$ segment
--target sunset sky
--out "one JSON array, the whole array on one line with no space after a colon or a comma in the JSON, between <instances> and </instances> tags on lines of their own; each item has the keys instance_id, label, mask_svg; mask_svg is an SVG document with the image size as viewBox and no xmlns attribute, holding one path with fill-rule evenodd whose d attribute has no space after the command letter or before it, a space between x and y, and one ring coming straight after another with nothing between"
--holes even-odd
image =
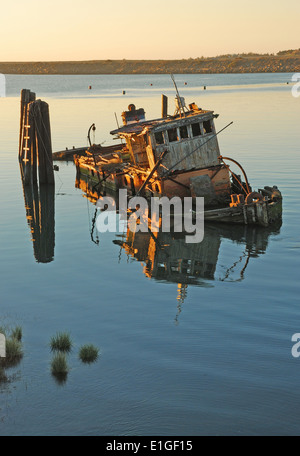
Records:
<instances>
[{"instance_id":1,"label":"sunset sky","mask_svg":"<svg viewBox=\"0 0 300 456\"><path fill-rule=\"evenodd\" d=\"M300 12L300 0L278 0L215 0L211 2L199 0L153 0L149 1L137 0L89 0L14 0L1 6L0 31L1 44L0 51L0 61L44 61L67 60L136 59L176 59L244 52L275 53L281 50L300 48L299 28Z\"/></svg>"}]
</instances>

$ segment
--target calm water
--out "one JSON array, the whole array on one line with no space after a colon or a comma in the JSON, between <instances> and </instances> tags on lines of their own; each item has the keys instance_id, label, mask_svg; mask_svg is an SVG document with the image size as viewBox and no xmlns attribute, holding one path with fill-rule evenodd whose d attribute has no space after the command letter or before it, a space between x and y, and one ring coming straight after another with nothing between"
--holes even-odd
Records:
<instances>
[{"instance_id":1,"label":"calm water","mask_svg":"<svg viewBox=\"0 0 300 456\"><path fill-rule=\"evenodd\" d=\"M221 153L241 161L252 186L278 185L284 196L283 224L270 230L213 226L206 226L204 241L197 245L186 245L183 238L163 234L156 245L147 233L133 238L123 233L98 233L93 230L94 206L75 185L76 170L72 164L59 163L54 194L55 215L49 215L46 224L47 253L37 241L33 244L26 216L24 197L18 165L19 97L21 88L29 88L50 105L53 151L87 144L87 130L92 123L97 124L95 143L114 144L110 131L116 128L115 112L120 123L120 114L131 102L145 109L147 118L160 117L160 97L162 92L169 96L169 113L173 111L174 90L169 76L7 76L7 98L0 98L1 226L0 236L1 324L23 326L24 357L19 365L6 372L12 377L10 383L0 385L0 435L141 435L233 435L300 434L300 398L299 383L300 359L291 357L292 334L300 332L299 271L299 129L300 99L291 96L291 74L259 75L181 75L176 77L181 96L221 115L216 122L217 129L234 122L219 138ZM60 384L51 376L49 340L58 331L70 331L75 346L69 357L70 372L65 383ZM101 349L97 363L84 366L78 359L78 349L84 343L93 343Z\"/></svg>"}]
</instances>

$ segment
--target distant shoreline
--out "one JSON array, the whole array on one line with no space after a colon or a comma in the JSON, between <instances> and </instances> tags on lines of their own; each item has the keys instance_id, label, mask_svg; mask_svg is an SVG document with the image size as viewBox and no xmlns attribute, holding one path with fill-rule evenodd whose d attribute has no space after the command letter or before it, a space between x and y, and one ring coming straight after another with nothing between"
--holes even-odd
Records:
<instances>
[{"instance_id":1,"label":"distant shoreline","mask_svg":"<svg viewBox=\"0 0 300 456\"><path fill-rule=\"evenodd\" d=\"M233 55L205 58L174 60L109 60L75 61L39 62L0 62L0 73L7 74L24 74L41 75L45 74L52 75L56 74L69 75L100 74L98 75L113 74L202 74L235 73L239 74L246 73L293 73L300 72L300 50L295 51L284 51L275 55L245 54Z\"/></svg>"}]
</instances>

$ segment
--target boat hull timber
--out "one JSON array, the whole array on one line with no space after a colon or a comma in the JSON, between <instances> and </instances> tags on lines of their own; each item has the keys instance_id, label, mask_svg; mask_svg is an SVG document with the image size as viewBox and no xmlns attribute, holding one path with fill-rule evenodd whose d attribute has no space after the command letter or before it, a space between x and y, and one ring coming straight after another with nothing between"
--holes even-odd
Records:
<instances>
[{"instance_id":1,"label":"boat hull timber","mask_svg":"<svg viewBox=\"0 0 300 456\"><path fill-rule=\"evenodd\" d=\"M229 190L225 192L223 187L219 204L212 207L205 204L204 218L205 222L233 224L256 225L266 227L282 219L282 195L276 186L257 190L255 198L247 203L244 202L230 203L230 199L231 195ZM105 173L103 169L94 164L85 157L75 156L74 159L77 171L77 178L83 178L89 182L90 186L98 191L99 195L108 192L116 193L120 189L126 189L129 196L134 196L138 191L145 180L147 173L136 168L136 175L129 171ZM187 184L195 176L207 174L207 169L202 170L194 170L176 175L172 179L168 179L164 182L156 181L152 188L145 191L144 196L149 199L152 196L159 197L166 196L171 197L175 194L180 197L191 196L191 191ZM224 168L221 168L218 172L222 175ZM257 199L257 193L262 196ZM198 214L194 212L195 217Z\"/></svg>"},{"instance_id":2,"label":"boat hull timber","mask_svg":"<svg viewBox=\"0 0 300 456\"><path fill-rule=\"evenodd\" d=\"M269 226L282 219L282 198L277 201L273 201L269 203L265 201L257 202L247 205L242 205L239 207L229 207L204 211L204 219L206 222L227 223L231 223L249 225L257 225L265 227Z\"/></svg>"}]
</instances>

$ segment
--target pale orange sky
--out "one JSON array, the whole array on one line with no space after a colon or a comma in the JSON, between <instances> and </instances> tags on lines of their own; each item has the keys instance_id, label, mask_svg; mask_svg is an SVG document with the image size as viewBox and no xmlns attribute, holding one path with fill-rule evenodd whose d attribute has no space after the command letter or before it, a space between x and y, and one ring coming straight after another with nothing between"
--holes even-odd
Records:
<instances>
[{"instance_id":1,"label":"pale orange sky","mask_svg":"<svg viewBox=\"0 0 300 456\"><path fill-rule=\"evenodd\" d=\"M148 2L140 0L113 0L109 1L95 0L86 1L80 0L14 0L1 7L0 30L0 61L100 60L105 59L176 59L244 52L275 53L281 50L300 48L299 30L300 10L300 0L291 0L284 2L280 0L215 0L211 2L198 0L152 0Z\"/></svg>"}]
</instances>

